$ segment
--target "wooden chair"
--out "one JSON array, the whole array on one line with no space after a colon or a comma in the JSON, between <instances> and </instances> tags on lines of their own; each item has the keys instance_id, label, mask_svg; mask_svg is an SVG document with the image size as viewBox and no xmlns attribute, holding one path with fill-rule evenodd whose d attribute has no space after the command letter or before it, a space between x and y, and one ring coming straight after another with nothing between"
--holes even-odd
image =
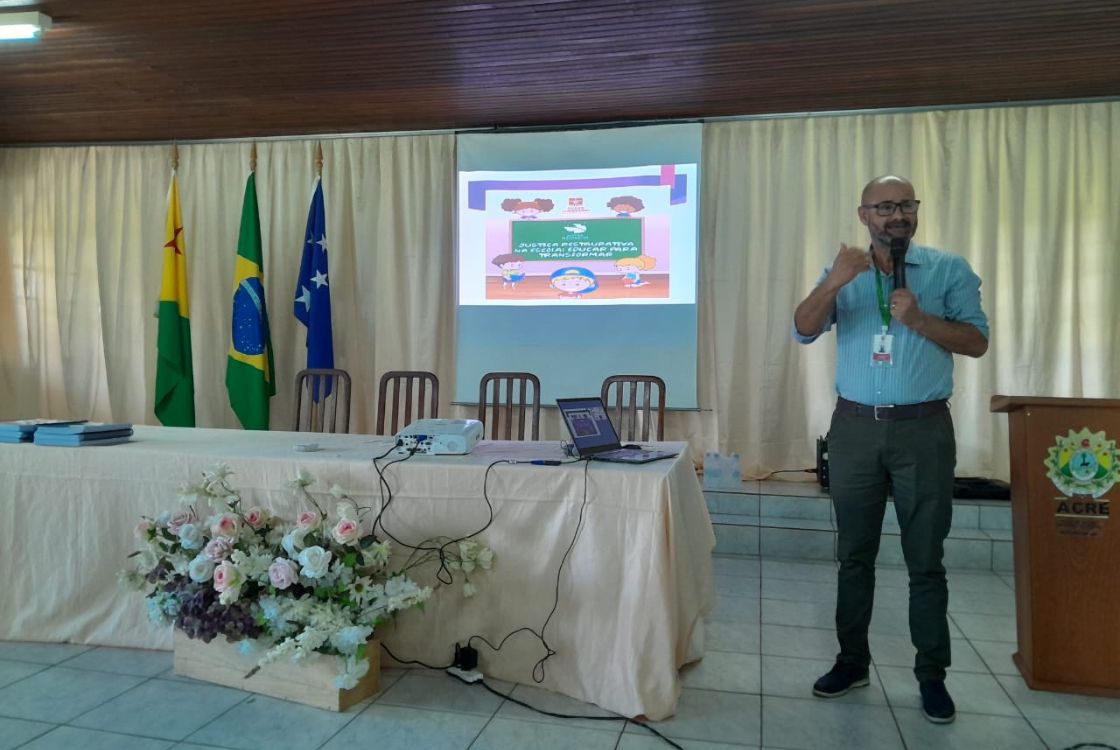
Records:
<instances>
[{"instance_id":1,"label":"wooden chair","mask_svg":"<svg viewBox=\"0 0 1120 750\"><path fill-rule=\"evenodd\" d=\"M345 370L332 369L305 369L296 374L295 408L293 426L294 431L333 433L338 432L348 432L351 391L351 378Z\"/></svg>"},{"instance_id":2,"label":"wooden chair","mask_svg":"<svg viewBox=\"0 0 1120 750\"><path fill-rule=\"evenodd\" d=\"M538 440L540 416L540 384L537 376L527 372L490 372L483 376L480 383L478 418L484 425L484 437L493 440ZM528 401L529 389L533 398ZM525 424L528 413L529 425ZM515 387L517 391L516 401L514 395ZM526 434L527 426L530 432Z\"/></svg>"},{"instance_id":3,"label":"wooden chair","mask_svg":"<svg viewBox=\"0 0 1120 750\"><path fill-rule=\"evenodd\" d=\"M380 380L378 392L378 413L376 425L376 435L396 435L401 427L406 427L416 419L438 418L439 382L436 374L426 371L390 371L383 374ZM384 431L387 415L391 415L389 432ZM387 411L386 406L391 392L391 406Z\"/></svg>"},{"instance_id":4,"label":"wooden chair","mask_svg":"<svg viewBox=\"0 0 1120 750\"><path fill-rule=\"evenodd\" d=\"M646 441L650 440L651 422L656 424L656 441L664 440L664 427L666 388L664 381L657 376L641 375L613 375L603 381L601 396L623 442L629 442L637 440ZM656 419L652 403L652 392L656 392ZM639 425L641 434L637 437Z\"/></svg>"}]
</instances>

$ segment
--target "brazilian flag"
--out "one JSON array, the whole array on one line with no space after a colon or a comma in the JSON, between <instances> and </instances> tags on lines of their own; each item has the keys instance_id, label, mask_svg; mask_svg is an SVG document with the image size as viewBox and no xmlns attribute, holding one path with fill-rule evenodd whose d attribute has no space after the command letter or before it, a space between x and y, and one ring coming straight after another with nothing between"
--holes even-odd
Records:
<instances>
[{"instance_id":1,"label":"brazilian flag","mask_svg":"<svg viewBox=\"0 0 1120 750\"><path fill-rule=\"evenodd\" d=\"M156 381L154 411L161 423L168 426L195 427L193 374L184 235L176 178L173 171L169 190L162 277L159 300Z\"/></svg>"},{"instance_id":2,"label":"brazilian flag","mask_svg":"<svg viewBox=\"0 0 1120 750\"><path fill-rule=\"evenodd\" d=\"M269 400L275 393L275 375L263 279L263 254L254 174L250 172L245 191L238 244L232 310L232 337L227 363L226 383L230 404L245 429L269 430Z\"/></svg>"}]
</instances>

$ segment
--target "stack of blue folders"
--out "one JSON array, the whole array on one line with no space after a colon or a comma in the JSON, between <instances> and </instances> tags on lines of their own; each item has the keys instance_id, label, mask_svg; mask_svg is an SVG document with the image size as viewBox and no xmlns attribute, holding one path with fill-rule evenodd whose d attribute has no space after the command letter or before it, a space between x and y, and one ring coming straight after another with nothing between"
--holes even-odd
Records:
<instances>
[{"instance_id":1,"label":"stack of blue folders","mask_svg":"<svg viewBox=\"0 0 1120 750\"><path fill-rule=\"evenodd\" d=\"M84 423L84 420L25 419L8 422L0 422L0 443L13 443L32 442L35 433L38 428L45 425L68 426Z\"/></svg>"},{"instance_id":2,"label":"stack of blue folders","mask_svg":"<svg viewBox=\"0 0 1120 750\"><path fill-rule=\"evenodd\" d=\"M34 433L34 445L74 447L97 445L112 445L127 442L133 433L132 423L103 423L86 422L77 424L59 425L40 425Z\"/></svg>"}]
</instances>

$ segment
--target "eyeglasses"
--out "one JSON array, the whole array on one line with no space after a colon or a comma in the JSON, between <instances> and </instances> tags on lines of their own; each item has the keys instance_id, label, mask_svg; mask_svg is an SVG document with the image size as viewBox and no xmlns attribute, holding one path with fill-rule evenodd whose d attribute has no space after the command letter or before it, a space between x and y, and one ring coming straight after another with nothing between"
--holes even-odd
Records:
<instances>
[{"instance_id":1,"label":"eyeglasses","mask_svg":"<svg viewBox=\"0 0 1120 750\"><path fill-rule=\"evenodd\" d=\"M900 209L903 214L912 215L918 212L920 201L911 199L898 202L889 201L885 201L874 204L863 204L862 207L868 209L874 209L878 216L887 217L893 215L896 209Z\"/></svg>"}]
</instances>

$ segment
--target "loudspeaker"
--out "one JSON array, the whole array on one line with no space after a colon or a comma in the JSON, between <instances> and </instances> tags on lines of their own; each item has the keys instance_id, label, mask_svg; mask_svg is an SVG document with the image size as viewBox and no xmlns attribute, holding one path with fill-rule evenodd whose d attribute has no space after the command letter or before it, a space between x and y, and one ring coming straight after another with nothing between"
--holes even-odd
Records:
<instances>
[{"instance_id":1,"label":"loudspeaker","mask_svg":"<svg viewBox=\"0 0 1120 750\"><path fill-rule=\"evenodd\" d=\"M818 437L816 443L816 472L818 477L818 481L821 487L827 490L829 486L828 444L828 434L823 437Z\"/></svg>"}]
</instances>

